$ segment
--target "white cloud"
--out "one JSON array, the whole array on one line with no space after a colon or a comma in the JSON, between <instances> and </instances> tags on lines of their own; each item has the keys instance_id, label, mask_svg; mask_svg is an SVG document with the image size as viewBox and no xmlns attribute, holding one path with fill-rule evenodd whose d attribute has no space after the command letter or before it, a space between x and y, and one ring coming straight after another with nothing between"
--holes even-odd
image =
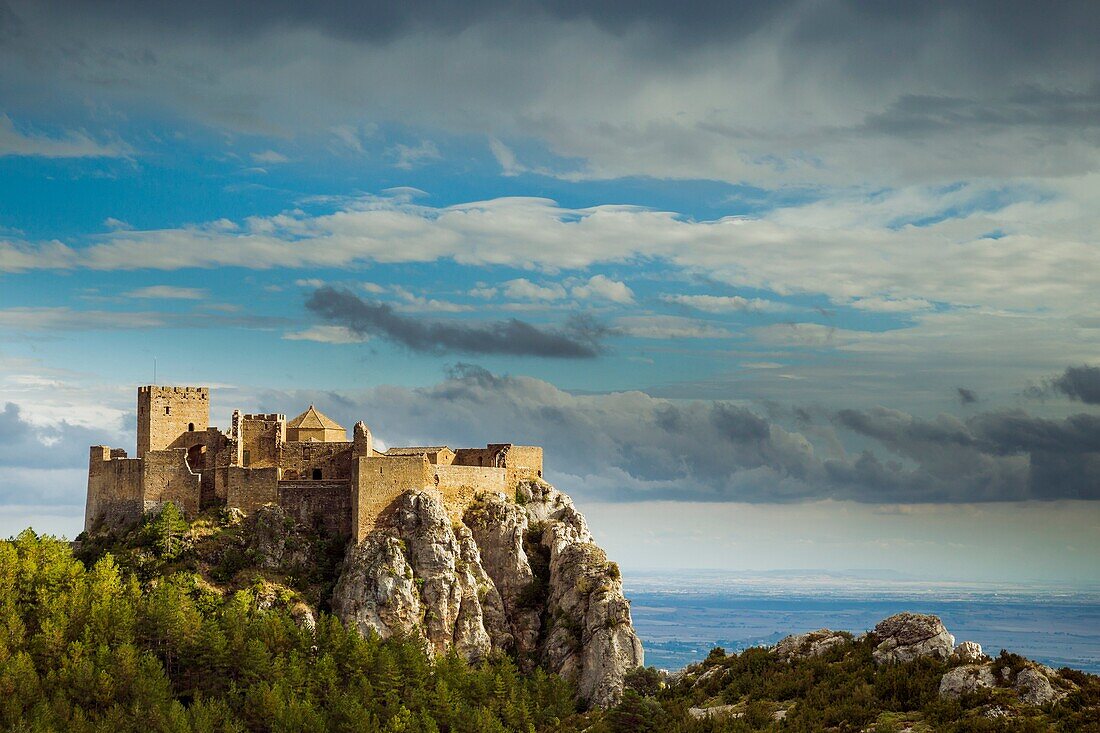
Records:
<instances>
[{"instance_id":1,"label":"white cloud","mask_svg":"<svg viewBox=\"0 0 1100 733\"><path fill-rule=\"evenodd\" d=\"M562 285L555 283L548 285L538 285L524 278L509 280L501 285L505 297L516 300L545 301L553 301L563 299L566 295L566 291Z\"/></svg>"},{"instance_id":2,"label":"white cloud","mask_svg":"<svg viewBox=\"0 0 1100 733\"><path fill-rule=\"evenodd\" d=\"M784 304L764 299L756 298L751 299L737 296L692 295L680 294L665 294L660 296L662 301L683 305L698 310L711 313L780 311L788 309Z\"/></svg>"},{"instance_id":3,"label":"white cloud","mask_svg":"<svg viewBox=\"0 0 1100 733\"><path fill-rule=\"evenodd\" d=\"M163 285L155 285L140 288L123 293L126 297L144 299L170 299L193 300L201 300L207 297L207 293L204 289Z\"/></svg>"},{"instance_id":4,"label":"white cloud","mask_svg":"<svg viewBox=\"0 0 1100 733\"><path fill-rule=\"evenodd\" d=\"M737 335L722 326L704 321L676 316L651 315L647 316L623 316L614 321L615 327L625 334L633 337L652 339L709 338L730 338Z\"/></svg>"},{"instance_id":5,"label":"white cloud","mask_svg":"<svg viewBox=\"0 0 1100 733\"><path fill-rule=\"evenodd\" d=\"M867 311L887 313L908 313L933 309L934 305L925 299L919 298L912 298L896 299L877 297L868 297L854 300L849 305L854 308Z\"/></svg>"},{"instance_id":6,"label":"white cloud","mask_svg":"<svg viewBox=\"0 0 1100 733\"><path fill-rule=\"evenodd\" d=\"M82 131L68 131L58 136L52 136L35 132L21 132L6 114L0 113L0 156L28 156L50 158L74 158L125 157L132 154L132 149L119 141L104 143L95 140Z\"/></svg>"},{"instance_id":7,"label":"white cloud","mask_svg":"<svg viewBox=\"0 0 1100 733\"><path fill-rule=\"evenodd\" d=\"M278 152L270 149L265 151L251 153L251 157L254 162L265 164L279 164L288 162L289 158Z\"/></svg>"},{"instance_id":8,"label":"white cloud","mask_svg":"<svg viewBox=\"0 0 1100 733\"><path fill-rule=\"evenodd\" d=\"M58 242L0 241L0 270L85 267L98 270L232 266L251 267L342 267L361 262L428 262L448 258L465 265L537 268L549 272L650 258L739 287L794 293L822 294L837 303L924 307L924 303L1080 314L1100 309L1100 252L1092 212L1098 176L1092 181L1067 181L1021 200L924 224L896 226L897 217L920 217L940 207L973 208L996 192L985 186L963 186L944 192L906 190L790 206L758 215L691 221L672 213L627 206L562 207L546 199L504 198L437 208L392 198L365 198L330 213L312 216L296 212L184 228L106 233L89 246L77 248ZM544 298L558 292L554 286L547 287Z\"/></svg>"},{"instance_id":9,"label":"white cloud","mask_svg":"<svg viewBox=\"0 0 1100 733\"><path fill-rule=\"evenodd\" d=\"M284 333L283 338L289 340L311 341L320 343L335 344L343 344L362 343L368 339L365 335L358 334L343 326L329 325L317 325L300 331Z\"/></svg>"},{"instance_id":10,"label":"white cloud","mask_svg":"<svg viewBox=\"0 0 1100 733\"><path fill-rule=\"evenodd\" d=\"M597 274L589 279L586 284L574 286L570 292L573 297L581 299L601 299L621 304L631 304L635 301L633 292L625 283L613 280L601 274Z\"/></svg>"},{"instance_id":11,"label":"white cloud","mask_svg":"<svg viewBox=\"0 0 1100 733\"><path fill-rule=\"evenodd\" d=\"M396 158L395 167L400 169L407 170L442 158L437 146L431 140L424 140L414 146L410 146L403 144L398 144L388 152Z\"/></svg>"}]
</instances>

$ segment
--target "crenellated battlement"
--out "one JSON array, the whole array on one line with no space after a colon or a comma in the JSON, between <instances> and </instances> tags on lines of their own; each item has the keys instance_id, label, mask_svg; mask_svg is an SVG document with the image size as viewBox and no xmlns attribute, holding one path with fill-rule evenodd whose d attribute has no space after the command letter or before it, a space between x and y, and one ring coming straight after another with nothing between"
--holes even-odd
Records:
<instances>
[{"instance_id":1,"label":"crenellated battlement","mask_svg":"<svg viewBox=\"0 0 1100 733\"><path fill-rule=\"evenodd\" d=\"M364 422L356 422L350 441L346 429L312 406L288 422L284 413L234 413L228 433L209 425L210 393L207 387L149 386L137 388L137 458L129 458L124 448L91 447L85 529L92 532L129 523L171 501L190 516L219 505L248 513L266 504L277 504L331 532L358 541L372 530L379 515L401 494L410 489L439 489L456 520L479 492L511 492L520 480L542 477L542 448L501 443L453 450L446 446L395 447L381 453L374 449L373 435Z\"/></svg>"}]
</instances>

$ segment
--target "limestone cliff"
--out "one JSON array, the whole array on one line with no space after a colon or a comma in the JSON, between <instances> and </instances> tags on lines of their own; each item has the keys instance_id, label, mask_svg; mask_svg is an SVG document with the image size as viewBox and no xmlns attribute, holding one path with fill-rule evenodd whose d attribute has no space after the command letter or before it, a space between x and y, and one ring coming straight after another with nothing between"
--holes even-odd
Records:
<instances>
[{"instance_id":1,"label":"limestone cliff","mask_svg":"<svg viewBox=\"0 0 1100 733\"><path fill-rule=\"evenodd\" d=\"M431 650L440 653L453 649L470 660L497 651L513 654L525 668L537 665L576 681L581 699L598 708L615 703L622 694L624 674L643 663L642 647L633 629L617 566L595 545L584 519L565 495L539 479L519 484L515 497L484 493L467 509L460 523L449 518L441 496L433 490L408 491L394 502L367 537L350 551L332 597L332 610L346 622L381 635L422 634Z\"/></svg>"}]
</instances>

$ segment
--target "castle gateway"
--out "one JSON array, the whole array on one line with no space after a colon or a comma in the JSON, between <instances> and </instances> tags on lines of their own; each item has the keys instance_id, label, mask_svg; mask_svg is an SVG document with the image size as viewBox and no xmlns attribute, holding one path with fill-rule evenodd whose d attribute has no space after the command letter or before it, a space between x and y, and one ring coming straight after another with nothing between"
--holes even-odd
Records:
<instances>
[{"instance_id":1,"label":"castle gateway","mask_svg":"<svg viewBox=\"0 0 1100 733\"><path fill-rule=\"evenodd\" d=\"M441 492L452 516L458 520L479 491L512 493L518 480L542 477L542 448L504 443L453 450L446 446L392 448L383 453L374 449L372 434L363 421L355 424L350 442L345 428L312 407L290 421L281 413L251 414L234 411L228 433L209 425L210 393L206 387L141 386L137 393L137 456L131 459L123 449L93 445L90 456L85 531L123 526L170 501L191 517L211 507L234 508L247 514L266 504L277 504L305 523L318 523L330 533L360 541L373 528L378 515L399 495L409 489L435 488Z\"/></svg>"}]
</instances>

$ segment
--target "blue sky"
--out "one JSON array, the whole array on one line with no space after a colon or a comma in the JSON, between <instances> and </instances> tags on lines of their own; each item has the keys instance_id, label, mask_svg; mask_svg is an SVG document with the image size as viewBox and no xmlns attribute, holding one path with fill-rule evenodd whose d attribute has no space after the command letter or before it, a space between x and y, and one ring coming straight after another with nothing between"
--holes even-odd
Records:
<instances>
[{"instance_id":1,"label":"blue sky","mask_svg":"<svg viewBox=\"0 0 1100 733\"><path fill-rule=\"evenodd\" d=\"M1009 577L1020 546L1030 574L1095 583L1100 490L1100 220L1100 107L1095 6L1065 2L1037 15L1028 4L977 4L965 9L832 2L734 3L717 7L473 3L460 18L443 9L318 3L315 7L26 2L0 2L0 437L0 532L30 524L71 535L81 526L85 448L91 441L132 446L134 388L153 379L214 387L215 418L224 422L234 407L295 413L312 401L347 424L363 416L384 443L527 441L546 444L549 476L591 509L612 550L645 564L697 565L700 516L722 516L731 536L750 537L717 564L730 568L887 567L934 575L954 556L953 577ZM789 526L791 542L765 534L760 527Z\"/></svg>"}]
</instances>

